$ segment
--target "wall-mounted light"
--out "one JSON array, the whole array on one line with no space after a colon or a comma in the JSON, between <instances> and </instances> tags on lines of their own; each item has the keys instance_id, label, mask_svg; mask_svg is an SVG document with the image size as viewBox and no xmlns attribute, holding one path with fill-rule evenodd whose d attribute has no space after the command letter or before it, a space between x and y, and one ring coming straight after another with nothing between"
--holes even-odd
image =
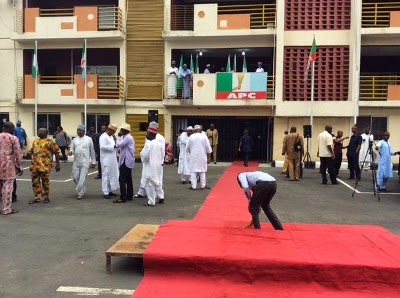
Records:
<instances>
[{"instance_id":1,"label":"wall-mounted light","mask_svg":"<svg viewBox=\"0 0 400 298\"><path fill-rule=\"evenodd\" d=\"M201 55L203 54L201 50L200 51L199 56L203 56Z\"/></svg>"},{"instance_id":2,"label":"wall-mounted light","mask_svg":"<svg viewBox=\"0 0 400 298\"><path fill-rule=\"evenodd\" d=\"M245 51L242 51L242 56L245 56Z\"/></svg>"}]
</instances>

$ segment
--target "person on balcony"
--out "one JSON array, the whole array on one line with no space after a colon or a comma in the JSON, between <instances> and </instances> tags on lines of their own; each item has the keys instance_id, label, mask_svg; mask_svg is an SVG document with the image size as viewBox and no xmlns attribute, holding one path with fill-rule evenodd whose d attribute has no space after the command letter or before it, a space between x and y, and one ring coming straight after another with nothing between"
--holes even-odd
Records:
<instances>
[{"instance_id":1,"label":"person on balcony","mask_svg":"<svg viewBox=\"0 0 400 298\"><path fill-rule=\"evenodd\" d=\"M207 64L205 70L204 69L204 74L209 74L212 72L210 71L211 65L209 64Z\"/></svg>"},{"instance_id":2,"label":"person on balcony","mask_svg":"<svg viewBox=\"0 0 400 298\"><path fill-rule=\"evenodd\" d=\"M168 67L167 72L167 97L171 99L176 98L177 96L177 80L179 73L179 71L177 67L176 66L176 62L174 61L172 61L170 67Z\"/></svg>"},{"instance_id":3,"label":"person on balcony","mask_svg":"<svg viewBox=\"0 0 400 298\"><path fill-rule=\"evenodd\" d=\"M257 68L255 72L257 73L261 73L265 72L263 67L263 63L262 62L258 62L257 64Z\"/></svg>"},{"instance_id":4,"label":"person on balcony","mask_svg":"<svg viewBox=\"0 0 400 298\"><path fill-rule=\"evenodd\" d=\"M183 87L182 98L185 99L190 99L190 85L192 73L191 73L190 69L187 68L187 64L183 64L183 68L180 70L179 75L183 80Z\"/></svg>"}]
</instances>

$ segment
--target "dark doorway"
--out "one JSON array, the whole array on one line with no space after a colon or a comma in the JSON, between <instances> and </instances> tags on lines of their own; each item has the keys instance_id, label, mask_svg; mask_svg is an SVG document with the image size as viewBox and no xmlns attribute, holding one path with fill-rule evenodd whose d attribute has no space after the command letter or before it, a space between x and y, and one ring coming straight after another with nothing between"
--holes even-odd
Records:
<instances>
[{"instance_id":1,"label":"dark doorway","mask_svg":"<svg viewBox=\"0 0 400 298\"><path fill-rule=\"evenodd\" d=\"M176 144L177 135L176 135L180 128L185 129L187 126L199 124L203 125L203 130L206 131L211 123L213 123L219 134L218 151L218 160L229 162L236 160L241 159L238 149L239 140L243 133L243 129L248 129L254 144L251 159L263 162L269 162L272 160L273 128L273 117L224 117L208 116L204 117L200 116L172 116L173 126L174 144ZM174 150L176 155L176 145Z\"/></svg>"}]
</instances>

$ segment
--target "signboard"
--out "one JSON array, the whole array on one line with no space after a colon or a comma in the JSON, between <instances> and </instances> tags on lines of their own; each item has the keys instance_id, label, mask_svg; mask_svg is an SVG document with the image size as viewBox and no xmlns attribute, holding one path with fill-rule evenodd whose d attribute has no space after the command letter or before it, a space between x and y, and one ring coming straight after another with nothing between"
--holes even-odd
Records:
<instances>
[{"instance_id":1,"label":"signboard","mask_svg":"<svg viewBox=\"0 0 400 298\"><path fill-rule=\"evenodd\" d=\"M217 83L216 98L219 100L230 100L234 99L243 100L256 100L267 99L267 73L217 73Z\"/></svg>"}]
</instances>

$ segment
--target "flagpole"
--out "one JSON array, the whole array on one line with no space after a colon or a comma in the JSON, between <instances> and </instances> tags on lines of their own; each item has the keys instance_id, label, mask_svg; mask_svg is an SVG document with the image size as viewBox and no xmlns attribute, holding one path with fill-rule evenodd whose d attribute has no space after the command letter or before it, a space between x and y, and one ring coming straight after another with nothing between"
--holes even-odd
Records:
<instances>
[{"instance_id":1,"label":"flagpole","mask_svg":"<svg viewBox=\"0 0 400 298\"><path fill-rule=\"evenodd\" d=\"M34 128L34 136L37 136L38 125L37 121L38 115L38 83L37 76L38 78L38 73L37 69L35 71L35 104L34 111L35 115ZM36 53L34 53L34 59L36 59L36 68L38 67L38 65L37 60L38 62L37 55L37 41L35 41L35 45Z\"/></svg>"},{"instance_id":2,"label":"flagpole","mask_svg":"<svg viewBox=\"0 0 400 298\"><path fill-rule=\"evenodd\" d=\"M312 70L311 87L311 109L310 118L311 132L311 136L313 132L313 113L314 95L314 79L315 63L313 60L312 65ZM310 142L310 152L312 152L312 142Z\"/></svg>"},{"instance_id":3,"label":"flagpole","mask_svg":"<svg viewBox=\"0 0 400 298\"><path fill-rule=\"evenodd\" d=\"M86 131L87 131L88 127L87 129L87 41L86 39L84 40L85 46L85 63L84 67L85 67L84 89L84 123Z\"/></svg>"}]
</instances>

